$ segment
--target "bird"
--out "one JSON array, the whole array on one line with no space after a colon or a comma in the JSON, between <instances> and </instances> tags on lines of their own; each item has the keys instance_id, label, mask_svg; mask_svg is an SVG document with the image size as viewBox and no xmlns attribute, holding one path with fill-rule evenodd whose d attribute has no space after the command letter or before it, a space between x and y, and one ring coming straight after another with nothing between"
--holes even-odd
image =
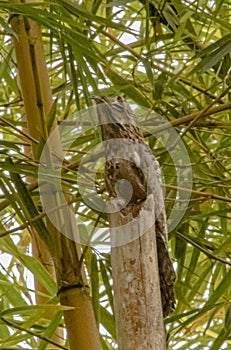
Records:
<instances>
[{"instance_id":1,"label":"bird","mask_svg":"<svg viewBox=\"0 0 231 350\"><path fill-rule=\"evenodd\" d=\"M163 315L166 318L174 309L175 303L174 288L175 278L176 278L172 262L169 255L167 246L168 238L167 223L161 184L161 173L159 164L153 155L151 150L146 143L141 130L136 120L136 116L133 112L129 104L122 97L92 96L96 103L98 117L101 130L102 138L105 143L106 152L105 175L105 184L110 197L124 202L124 208L120 211L126 213L131 212L134 217L137 216L149 194L153 194L155 205L155 218L154 218L156 237L158 262L160 287Z\"/></svg>"}]
</instances>

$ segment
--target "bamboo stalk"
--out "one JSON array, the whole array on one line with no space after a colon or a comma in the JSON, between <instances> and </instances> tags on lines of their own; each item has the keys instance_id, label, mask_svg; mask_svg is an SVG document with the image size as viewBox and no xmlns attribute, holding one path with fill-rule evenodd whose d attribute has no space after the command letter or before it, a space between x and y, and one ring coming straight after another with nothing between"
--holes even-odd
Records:
<instances>
[{"instance_id":1,"label":"bamboo stalk","mask_svg":"<svg viewBox=\"0 0 231 350\"><path fill-rule=\"evenodd\" d=\"M130 221L131 217L127 216L125 217L119 213L115 213L110 216L111 227L113 227L112 243L113 247L111 251L112 257L112 265L115 307L116 322L119 350L165 350L165 338L161 300L160 291L159 274L157 257L155 225L151 225L150 229L143 233L149 222L152 222L154 214L153 210L154 206L152 195L142 210L142 220L138 226L137 223L126 225ZM121 228L127 225L123 232L129 242L130 236L131 242L121 246L120 238L117 242L118 237L121 237ZM135 240L131 237L138 237Z\"/></svg>"},{"instance_id":2,"label":"bamboo stalk","mask_svg":"<svg viewBox=\"0 0 231 350\"><path fill-rule=\"evenodd\" d=\"M47 221L47 226L54 243L54 254L51 258L51 253L40 237L37 232L33 229L33 251L44 264L51 274L56 276L61 303L75 307L74 312L64 311L64 316L70 341L71 350L100 350L99 336L89 295L85 286L85 280L82 268L79 263L79 259L80 249L76 250L76 243L62 235L54 226L51 222ZM36 141L32 143L32 150L33 158L38 160L41 150L41 145L46 141L48 134L46 124L52 105L52 96L43 48L41 30L37 23L17 15L13 15L11 19L11 24L17 36L15 40L15 46L19 76L26 115L29 134ZM56 154L61 154L61 144L58 133L57 133L52 146L55 150ZM82 339L88 339L89 347L86 346ZM45 301L38 299L39 303ZM37 287L43 291L41 286ZM75 331L79 329L80 334ZM61 339L60 334L56 335ZM68 223L68 216L66 220Z\"/></svg>"}]
</instances>

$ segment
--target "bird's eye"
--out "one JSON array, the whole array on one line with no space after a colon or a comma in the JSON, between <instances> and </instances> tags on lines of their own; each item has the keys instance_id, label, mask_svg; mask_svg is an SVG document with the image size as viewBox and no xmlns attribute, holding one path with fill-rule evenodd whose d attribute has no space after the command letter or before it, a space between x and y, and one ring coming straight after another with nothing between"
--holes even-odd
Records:
<instances>
[{"instance_id":1,"label":"bird's eye","mask_svg":"<svg viewBox=\"0 0 231 350\"><path fill-rule=\"evenodd\" d=\"M113 108L117 110L122 111L124 107L123 108L123 104L121 104L116 101L112 103Z\"/></svg>"}]
</instances>

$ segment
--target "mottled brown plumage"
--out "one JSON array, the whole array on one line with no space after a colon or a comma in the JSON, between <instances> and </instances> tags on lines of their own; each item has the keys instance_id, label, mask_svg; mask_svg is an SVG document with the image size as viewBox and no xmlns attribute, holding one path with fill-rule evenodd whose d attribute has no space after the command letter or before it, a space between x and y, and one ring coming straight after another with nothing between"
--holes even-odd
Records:
<instances>
[{"instance_id":1,"label":"mottled brown plumage","mask_svg":"<svg viewBox=\"0 0 231 350\"><path fill-rule=\"evenodd\" d=\"M161 174L159 165L145 142L141 131L136 122L136 118L130 107L121 97L113 98L102 97L94 97L97 104L97 112L101 127L102 137L105 142L106 154L105 179L107 189L111 198L117 199L123 201L127 205L120 211L126 215L129 211L134 217L138 215L143 204L149 194L153 194L155 209L155 227L157 246L159 271L161 294L164 318L170 314L174 307L175 299L173 290L175 278L174 270L168 252L167 244L168 238L164 202L161 185Z\"/></svg>"}]
</instances>

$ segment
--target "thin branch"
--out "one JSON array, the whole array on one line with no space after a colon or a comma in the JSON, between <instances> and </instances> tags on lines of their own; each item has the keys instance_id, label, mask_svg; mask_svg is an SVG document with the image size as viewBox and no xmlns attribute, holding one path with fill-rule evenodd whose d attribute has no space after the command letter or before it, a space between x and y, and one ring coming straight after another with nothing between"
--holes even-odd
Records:
<instances>
[{"instance_id":1,"label":"thin branch","mask_svg":"<svg viewBox=\"0 0 231 350\"><path fill-rule=\"evenodd\" d=\"M52 341L36 332L34 332L15 323L5 319L4 317L0 317L1 320L6 324L11 327L19 330L31 335L49 343L53 345L58 348L66 350L68 350L69 349Z\"/></svg>"},{"instance_id":2,"label":"thin branch","mask_svg":"<svg viewBox=\"0 0 231 350\"><path fill-rule=\"evenodd\" d=\"M24 136L31 141L36 144L39 144L39 141L34 138L28 134L23 131L24 130L19 129L13 125L13 124L3 117L0 117L0 121L1 121L6 125L12 128L18 133Z\"/></svg>"},{"instance_id":3,"label":"thin branch","mask_svg":"<svg viewBox=\"0 0 231 350\"><path fill-rule=\"evenodd\" d=\"M228 103L207 109L208 108L204 108L202 111L194 112L190 114L174 120L164 123L163 124L156 127L155 128L155 133L160 132L169 128L172 126L175 127L189 122L193 120L199 116L199 119L202 118L206 117L210 115L225 111L226 110L231 109L231 102L228 102ZM152 135L149 133L145 133L146 137Z\"/></svg>"},{"instance_id":4,"label":"thin branch","mask_svg":"<svg viewBox=\"0 0 231 350\"><path fill-rule=\"evenodd\" d=\"M218 195L208 192L199 191L190 189L177 186L165 184L165 187L168 188L176 190L176 191L181 190L187 192L188 192L205 197L209 198L210 199L215 199L228 202L231 202L231 198Z\"/></svg>"},{"instance_id":5,"label":"thin branch","mask_svg":"<svg viewBox=\"0 0 231 350\"><path fill-rule=\"evenodd\" d=\"M203 245L199 243L194 239L193 238L183 234L177 230L176 235L179 237L183 240L190 244L202 252L206 255L211 259L213 259L220 262L231 266L231 262L213 254L208 251ZM209 249L213 250L212 248Z\"/></svg>"}]
</instances>

